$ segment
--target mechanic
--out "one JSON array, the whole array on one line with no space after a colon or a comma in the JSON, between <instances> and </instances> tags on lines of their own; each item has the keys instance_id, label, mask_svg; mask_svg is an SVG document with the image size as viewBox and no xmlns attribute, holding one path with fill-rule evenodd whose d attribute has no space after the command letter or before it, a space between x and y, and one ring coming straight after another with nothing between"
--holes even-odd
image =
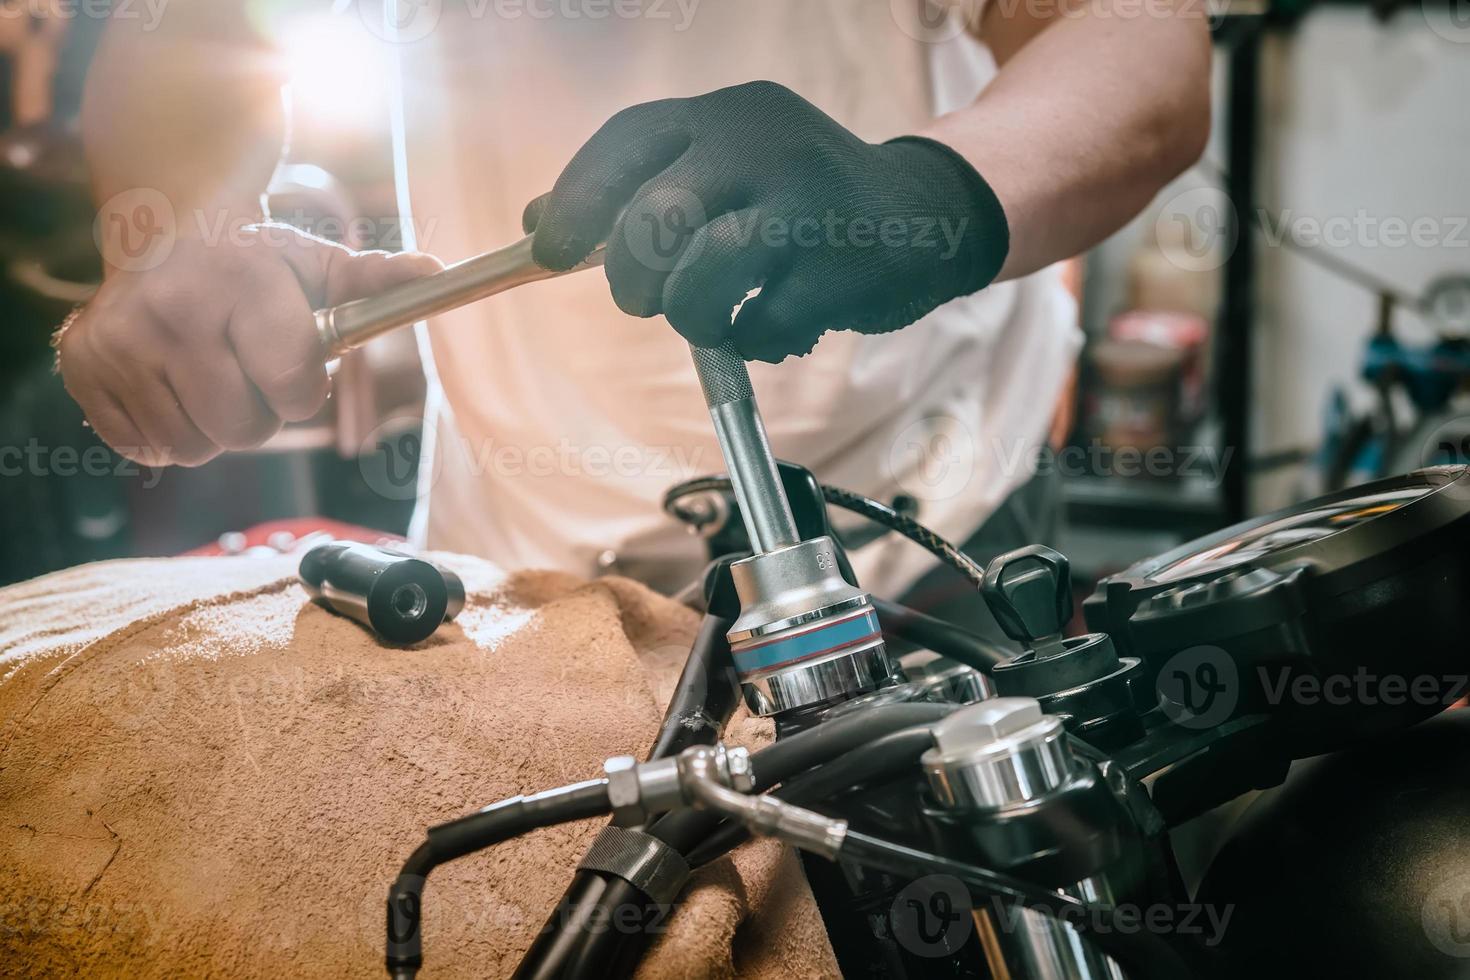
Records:
<instances>
[{"instance_id":1,"label":"mechanic","mask_svg":"<svg viewBox=\"0 0 1470 980\"><path fill-rule=\"evenodd\" d=\"M429 546L485 555L507 567L564 568L587 576L610 548L623 569L662 586L688 579L698 548L659 510L662 493L680 478L724 469L683 340L710 345L729 337L753 360L754 378L775 450L828 480L886 500L903 491L921 497L920 519L951 540L970 540L979 555L1048 537L1038 522L1055 494L1031 477L1079 347L1075 306L1056 266L1119 228L1201 153L1209 130L1209 39L1203 8L1186 0L993 0L936 10L924 1L706 0L697 4L620 3L618 16L579 16L577 3L533 9L463 1L403 4L381 22L363 0L367 21L397 43L403 120L399 175L425 248L453 260L508 242L534 227L537 260L564 269L607 240L606 270L543 283L437 318L424 351L432 382L415 538ZM310 312L438 268L427 254L360 253L268 226L262 200L288 134L282 73L254 2L175 0L154 30L122 17L110 23L89 77L83 121L103 237L127 230L140 187L167 197L179 239L156 268L109 267L101 291L58 337L60 370L99 435L128 456L189 466L263 443L286 422L314 415L329 395ZM858 558L865 586L892 595L912 584L926 561L914 556ZM559 448L555 466L529 466L535 452ZM663 314L675 330L641 322ZM225 224L237 235L198 235Z\"/></svg>"}]
</instances>

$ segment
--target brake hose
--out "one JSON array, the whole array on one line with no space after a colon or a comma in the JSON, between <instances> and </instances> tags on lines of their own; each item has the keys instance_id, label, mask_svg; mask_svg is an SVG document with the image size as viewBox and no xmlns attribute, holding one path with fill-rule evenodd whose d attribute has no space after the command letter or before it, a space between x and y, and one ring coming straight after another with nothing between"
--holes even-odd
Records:
<instances>
[{"instance_id":1,"label":"brake hose","mask_svg":"<svg viewBox=\"0 0 1470 980\"><path fill-rule=\"evenodd\" d=\"M597 779L527 796L513 797L462 818L429 829L424 840L404 864L389 891L387 903L387 936L385 963L392 980L411 980L422 965L422 895L427 876L435 867L489 846L541 828L604 814L610 809L606 779Z\"/></svg>"},{"instance_id":2,"label":"brake hose","mask_svg":"<svg viewBox=\"0 0 1470 980\"><path fill-rule=\"evenodd\" d=\"M622 878L612 878L574 908L577 919L556 935L554 942L537 942L515 971L515 980L544 980L568 976L619 976L631 971L621 967L638 956L651 936L648 928L665 910L656 909L636 886ZM952 704L903 703L876 706L780 740L753 754L754 791L759 793L802 773L875 742L893 731L932 724L961 706ZM690 808L672 811L652 823L645 832L682 854L689 853L720 827L722 819L718 814ZM640 911L640 929L619 910L631 907ZM626 928L606 929L606 922L627 922ZM588 926L573 933L573 925Z\"/></svg>"},{"instance_id":3,"label":"brake hose","mask_svg":"<svg viewBox=\"0 0 1470 980\"><path fill-rule=\"evenodd\" d=\"M987 675L996 667L1008 663L1019 654L1015 651L945 620L940 619L888 600L873 595L872 602L885 635L928 649Z\"/></svg>"},{"instance_id":4,"label":"brake hose","mask_svg":"<svg viewBox=\"0 0 1470 980\"><path fill-rule=\"evenodd\" d=\"M981 894L1042 911L1076 924L1101 950L1132 971L1128 975L1140 978L1173 978L1191 975L1179 951L1159 937L1134 938L1123 935L1112 907L1085 904L1017 878L848 830L841 858L897 874L950 874ZM884 779L912 766L919 756L934 744L930 727L921 725L893 732L783 783L772 795L798 805L824 800L864 782ZM699 867L719 858L750 838L748 830L736 821L726 821L689 854L690 866Z\"/></svg>"},{"instance_id":5,"label":"brake hose","mask_svg":"<svg viewBox=\"0 0 1470 980\"><path fill-rule=\"evenodd\" d=\"M930 726L922 725L894 731L785 782L771 793L782 800L799 805L808 805L864 784L887 779L915 766L921 754L934 745ZM738 822L727 820L688 854L689 865L697 868L721 857L751 838L748 829Z\"/></svg>"},{"instance_id":6,"label":"brake hose","mask_svg":"<svg viewBox=\"0 0 1470 980\"><path fill-rule=\"evenodd\" d=\"M537 829L609 813L607 779L596 779L524 797L513 797L462 818L429 829L424 842L408 858L388 894L385 962L392 980L411 980L422 965L422 892L428 874L439 865ZM790 777L850 751L892 730L935 722L960 706L932 703L882 705L798 734L757 751L752 759L756 775L755 791L763 791ZM684 852L690 849L717 826L721 818L717 814L688 809L673 811L654 823L649 832ZM628 888L630 900L638 895L633 886L620 878L608 883L604 898Z\"/></svg>"},{"instance_id":7,"label":"brake hose","mask_svg":"<svg viewBox=\"0 0 1470 980\"><path fill-rule=\"evenodd\" d=\"M650 761L672 756L695 744L711 744L718 740L738 701L740 689L734 679L726 636L733 622L712 611L705 615L670 701L649 757ZM615 889L629 886L627 881L609 871L580 866L517 968L520 976L565 974L564 965L581 955L583 937L598 928L598 916Z\"/></svg>"},{"instance_id":8,"label":"brake hose","mask_svg":"<svg viewBox=\"0 0 1470 980\"><path fill-rule=\"evenodd\" d=\"M899 875L949 874L977 894L1043 912L1077 927L1137 980L1172 980L1195 973L1185 966L1181 952L1160 936L1125 928L1114 907L1086 903L1005 873L955 860L847 829L839 858ZM788 802L801 803L831 798L834 793L865 781L901 772L934 743L928 726L921 725L891 732L830 762L792 777L771 794ZM712 832L700 845L688 851L691 865L700 866L721 856L750 836L742 825L728 820ZM660 823L693 830L693 816L710 816L709 811L683 810L671 814Z\"/></svg>"},{"instance_id":9,"label":"brake hose","mask_svg":"<svg viewBox=\"0 0 1470 980\"><path fill-rule=\"evenodd\" d=\"M827 502L893 530L931 553L943 564L964 576L976 590L982 589L985 581L985 569L957 547L915 520L878 501L856 492L824 484L819 484L823 497ZM696 493L732 492L732 484L728 477L712 476L688 481L673 488L664 496L664 509L669 515L682 520L674 505L679 498Z\"/></svg>"}]
</instances>

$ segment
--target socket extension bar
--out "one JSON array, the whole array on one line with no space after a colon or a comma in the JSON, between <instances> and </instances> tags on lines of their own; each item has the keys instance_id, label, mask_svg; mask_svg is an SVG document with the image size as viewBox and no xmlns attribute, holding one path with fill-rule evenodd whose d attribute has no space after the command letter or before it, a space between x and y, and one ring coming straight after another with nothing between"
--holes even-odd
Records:
<instances>
[{"instance_id":1,"label":"socket extension bar","mask_svg":"<svg viewBox=\"0 0 1470 980\"><path fill-rule=\"evenodd\" d=\"M745 363L731 343L717 349L691 347L691 353L754 554L730 567L743 610L728 637L747 706L756 714L771 715L812 707L889 684L895 675L884 648L878 619L869 596L843 579L836 558L836 544L827 536L801 541L768 440ZM600 248L582 263L561 273L536 264L530 235L509 246L454 264L435 274L398 285L378 294L315 312L315 322L324 358L334 359L387 332L520 286L601 266L605 254Z\"/></svg>"}]
</instances>

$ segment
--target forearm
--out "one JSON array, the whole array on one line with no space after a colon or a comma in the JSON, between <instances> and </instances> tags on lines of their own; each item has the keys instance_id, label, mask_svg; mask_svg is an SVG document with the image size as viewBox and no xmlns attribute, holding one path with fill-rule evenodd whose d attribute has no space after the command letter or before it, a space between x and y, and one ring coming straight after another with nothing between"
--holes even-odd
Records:
<instances>
[{"instance_id":1,"label":"forearm","mask_svg":"<svg viewBox=\"0 0 1470 980\"><path fill-rule=\"evenodd\" d=\"M1003 67L975 104L938 120L922 134L940 140L964 155L993 188L1007 216L1012 242L1000 279L1019 277L1090 248L1138 213L1161 187L1197 159L1209 133L1209 35L1199 4L1173 16L1160 15L1163 4L1141 5L1118 0L1124 9L1110 12L1102 7L1107 0L1088 0L1087 11L1063 13L1020 42L1014 36L1027 27L1003 21L1017 7L995 0L987 14L986 33Z\"/></svg>"},{"instance_id":2,"label":"forearm","mask_svg":"<svg viewBox=\"0 0 1470 980\"><path fill-rule=\"evenodd\" d=\"M161 193L173 209L181 235L194 229L218 227L220 220L257 220L263 216L262 198L282 152L287 129L280 66L271 49L250 30L239 4L225 0L177 0L153 30L145 30L138 18L114 18L109 24L87 79L82 118L83 135L97 203L103 207L117 195L144 189Z\"/></svg>"}]
</instances>

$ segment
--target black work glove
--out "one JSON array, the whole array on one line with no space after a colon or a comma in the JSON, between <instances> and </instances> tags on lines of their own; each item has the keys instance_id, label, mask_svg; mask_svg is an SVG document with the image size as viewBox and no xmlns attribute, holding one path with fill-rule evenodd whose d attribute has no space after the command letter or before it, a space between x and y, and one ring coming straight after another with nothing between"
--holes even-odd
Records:
<instances>
[{"instance_id":1,"label":"black work glove","mask_svg":"<svg viewBox=\"0 0 1470 980\"><path fill-rule=\"evenodd\" d=\"M606 273L616 305L632 316L663 315L691 343L712 348L731 338L746 358L772 361L809 352L823 333L837 328L877 334L902 328L949 300L980 290L996 276L1009 250L1006 218L991 188L957 152L932 140L912 136L877 145L865 143L798 95L772 82L752 82L699 96L637 105L614 115L578 152L548 194L530 204L524 218L538 263L553 270L570 269L606 240ZM732 312L755 286L762 291L744 304L732 323Z\"/></svg>"}]
</instances>

